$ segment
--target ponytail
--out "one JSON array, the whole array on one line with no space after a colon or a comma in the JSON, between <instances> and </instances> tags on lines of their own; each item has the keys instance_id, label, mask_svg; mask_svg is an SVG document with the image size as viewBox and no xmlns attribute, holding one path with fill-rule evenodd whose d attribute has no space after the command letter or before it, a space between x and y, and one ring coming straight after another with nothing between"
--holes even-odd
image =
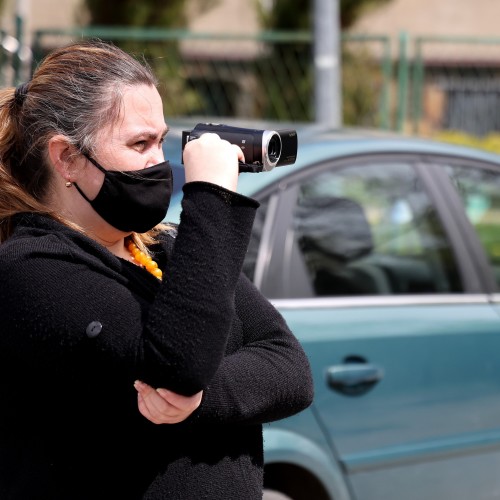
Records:
<instances>
[{"instance_id":1,"label":"ponytail","mask_svg":"<svg viewBox=\"0 0 500 500\"><path fill-rule=\"evenodd\" d=\"M28 212L49 213L48 209L38 200L31 195L15 178L12 174L12 165L17 161L16 152L21 151L22 139L16 114L23 103L15 97L16 93L14 88L0 89L0 243L4 242L10 235L13 229L12 217L19 213Z\"/></svg>"}]
</instances>

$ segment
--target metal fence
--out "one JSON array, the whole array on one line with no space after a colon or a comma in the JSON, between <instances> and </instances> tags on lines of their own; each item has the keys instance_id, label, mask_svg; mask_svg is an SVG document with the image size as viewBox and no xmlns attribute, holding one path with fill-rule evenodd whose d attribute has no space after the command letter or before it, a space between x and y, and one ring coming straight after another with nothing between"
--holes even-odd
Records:
<instances>
[{"instance_id":1,"label":"metal fence","mask_svg":"<svg viewBox=\"0 0 500 500\"><path fill-rule=\"evenodd\" d=\"M413 133L431 133L436 130L459 130L474 135L481 136L500 131L500 38L443 37L417 37L414 41L413 70L411 86L412 92L411 116Z\"/></svg>"},{"instance_id":2,"label":"metal fence","mask_svg":"<svg viewBox=\"0 0 500 500\"><path fill-rule=\"evenodd\" d=\"M254 35L205 34L178 30L90 27L68 30L44 30L33 33L31 66L21 66L24 60L11 51L0 50L0 64L3 68L1 85L7 85L26 78L46 53L56 47L81 38L97 38L112 41L130 52L146 59L159 77L167 116L223 117L273 119L298 122L314 120L314 71L312 59L312 35L308 32L265 32ZM342 39L342 88L343 124L349 125L405 131L429 136L440 130L460 130L477 136L500 130L500 113L496 112L500 104L500 38L424 37L411 38L402 32L396 45L389 37L343 34ZM3 41L9 37L6 33L1 33Z\"/></svg>"},{"instance_id":3,"label":"metal fence","mask_svg":"<svg viewBox=\"0 0 500 500\"><path fill-rule=\"evenodd\" d=\"M35 32L32 50L34 65L52 48L78 38L95 37L113 42L146 59L160 79L166 114L170 116L223 116L282 120L287 121L314 121L312 49L312 38L310 32L265 32L254 35L227 35L195 33L177 30L102 28L95 27L75 30L44 30ZM375 37L344 35L343 39L344 109L344 124L390 128L390 105L391 67L389 40L385 37Z\"/></svg>"}]
</instances>

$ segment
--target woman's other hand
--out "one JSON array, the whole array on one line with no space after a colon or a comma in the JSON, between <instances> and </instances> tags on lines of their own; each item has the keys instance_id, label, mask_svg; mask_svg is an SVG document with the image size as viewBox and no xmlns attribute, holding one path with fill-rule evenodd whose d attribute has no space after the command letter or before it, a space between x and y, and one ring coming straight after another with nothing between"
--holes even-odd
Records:
<instances>
[{"instance_id":1,"label":"woman's other hand","mask_svg":"<svg viewBox=\"0 0 500 500\"><path fill-rule=\"evenodd\" d=\"M173 424L181 422L187 418L197 409L201 402L203 391L189 397L180 395L163 388L155 389L142 381L137 381L133 384L138 393L138 407L141 414L150 421L156 424Z\"/></svg>"},{"instance_id":2,"label":"woman's other hand","mask_svg":"<svg viewBox=\"0 0 500 500\"><path fill-rule=\"evenodd\" d=\"M211 182L230 190L235 191L237 186L238 174L238 161L244 162L244 155L241 148L222 139L216 133L204 133L200 138L188 142L185 147L183 153L183 159L185 171L186 182L197 181Z\"/></svg>"}]
</instances>

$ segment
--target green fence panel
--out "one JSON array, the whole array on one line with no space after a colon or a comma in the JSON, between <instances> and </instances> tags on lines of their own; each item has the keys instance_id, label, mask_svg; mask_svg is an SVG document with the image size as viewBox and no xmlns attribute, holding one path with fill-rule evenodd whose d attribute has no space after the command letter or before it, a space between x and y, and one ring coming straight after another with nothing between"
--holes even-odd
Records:
<instances>
[{"instance_id":1,"label":"green fence panel","mask_svg":"<svg viewBox=\"0 0 500 500\"><path fill-rule=\"evenodd\" d=\"M0 87L2 87L15 84L18 73L16 71L16 63L18 68L21 67L19 56L22 46L15 37L11 36L6 30L0 30Z\"/></svg>"},{"instance_id":2,"label":"green fence panel","mask_svg":"<svg viewBox=\"0 0 500 500\"><path fill-rule=\"evenodd\" d=\"M146 59L159 77L167 116L226 117L310 121L314 119L314 76L311 32L263 32L253 35L195 33L185 30L87 27L64 30L43 30L33 33L33 67L53 48L81 38L98 38L116 43L128 51ZM395 54L391 55L390 37L342 34L342 88L343 124L410 132L422 135L431 135L443 129L456 129L479 137L500 129L500 38L408 36L404 31L399 37ZM16 58L0 50L0 62L3 67L1 85L16 79ZM395 89L394 100L390 89Z\"/></svg>"},{"instance_id":3,"label":"green fence panel","mask_svg":"<svg viewBox=\"0 0 500 500\"><path fill-rule=\"evenodd\" d=\"M262 32L255 35L239 35L196 33L182 30L142 29L99 27L88 27L68 30L42 30L34 33L32 50L34 66L53 48L80 38L98 38L114 42L130 52L144 57L159 76L167 116L194 116L221 117L225 116L293 121L310 121L314 120L312 49L312 37L310 32ZM389 37L343 35L342 39L343 53L343 65L344 123L391 129L390 96L392 73Z\"/></svg>"},{"instance_id":4,"label":"green fence panel","mask_svg":"<svg viewBox=\"0 0 500 500\"><path fill-rule=\"evenodd\" d=\"M399 34L398 58L397 95L398 97L396 111L396 120L395 129L400 132L404 130L405 124L407 118L409 79L408 48L408 35L405 31Z\"/></svg>"},{"instance_id":5,"label":"green fence panel","mask_svg":"<svg viewBox=\"0 0 500 500\"><path fill-rule=\"evenodd\" d=\"M444 129L458 130L477 136L483 136L500 129L500 117L498 111L500 107L500 38L488 37L422 36L414 38L414 55L412 73L411 120L413 133L429 135Z\"/></svg>"}]
</instances>

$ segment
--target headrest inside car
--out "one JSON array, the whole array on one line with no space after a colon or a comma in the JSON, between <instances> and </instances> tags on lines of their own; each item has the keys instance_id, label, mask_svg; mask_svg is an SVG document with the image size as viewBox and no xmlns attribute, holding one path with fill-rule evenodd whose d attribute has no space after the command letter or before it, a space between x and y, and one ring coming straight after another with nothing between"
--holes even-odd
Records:
<instances>
[{"instance_id":1,"label":"headrest inside car","mask_svg":"<svg viewBox=\"0 0 500 500\"><path fill-rule=\"evenodd\" d=\"M338 197L317 197L301 201L296 210L295 225L299 243L303 252L312 251L320 251L343 262L349 262L360 258L370 253L373 249L373 239L371 229L363 209L360 204L351 199Z\"/></svg>"}]
</instances>

